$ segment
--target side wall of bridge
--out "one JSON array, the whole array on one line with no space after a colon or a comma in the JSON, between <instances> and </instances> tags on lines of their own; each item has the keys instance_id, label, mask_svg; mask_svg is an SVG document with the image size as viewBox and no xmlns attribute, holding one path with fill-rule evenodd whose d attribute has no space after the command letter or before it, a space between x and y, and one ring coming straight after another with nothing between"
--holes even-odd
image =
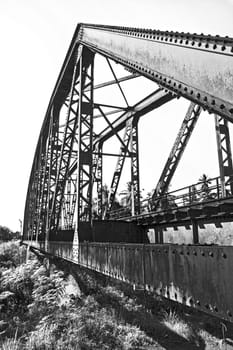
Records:
<instances>
[{"instance_id":1,"label":"side wall of bridge","mask_svg":"<svg viewBox=\"0 0 233 350\"><path fill-rule=\"evenodd\" d=\"M130 243L149 243L148 237L146 233L147 231L146 229L139 226L135 223L131 222L117 221L109 221L97 220L99 221L94 221L92 226L87 222L80 222L79 238L80 242L119 242ZM51 232L50 237L50 241L54 241L73 242L74 229L69 229L67 230L58 230L55 232Z\"/></svg>"}]
</instances>

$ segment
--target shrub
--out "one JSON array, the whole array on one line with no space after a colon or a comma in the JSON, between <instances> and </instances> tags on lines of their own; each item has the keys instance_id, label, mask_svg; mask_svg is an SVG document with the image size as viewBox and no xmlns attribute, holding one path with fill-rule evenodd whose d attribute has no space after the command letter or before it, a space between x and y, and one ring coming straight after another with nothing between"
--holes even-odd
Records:
<instances>
[{"instance_id":1,"label":"shrub","mask_svg":"<svg viewBox=\"0 0 233 350\"><path fill-rule=\"evenodd\" d=\"M0 246L0 267L6 267L6 268L19 266L21 264L25 262L26 258L26 247L24 246L19 247L19 242L15 241L9 241L11 242L1 243Z\"/></svg>"}]
</instances>

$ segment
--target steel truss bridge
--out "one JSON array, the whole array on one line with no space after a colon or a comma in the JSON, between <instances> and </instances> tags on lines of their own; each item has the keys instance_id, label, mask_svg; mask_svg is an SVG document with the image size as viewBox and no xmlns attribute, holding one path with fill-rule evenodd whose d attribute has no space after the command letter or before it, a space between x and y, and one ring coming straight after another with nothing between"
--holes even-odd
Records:
<instances>
[{"instance_id":1,"label":"steel truss bridge","mask_svg":"<svg viewBox=\"0 0 233 350\"><path fill-rule=\"evenodd\" d=\"M23 242L47 254L51 254L132 284L136 287L154 291L165 297L233 321L233 246L199 244L199 228L209 223L219 226L226 222L232 223L233 203L233 171L229 127L229 123L233 122L233 39L227 37L89 24L79 24L74 34L49 103L37 144L30 177L26 201L24 219ZM141 201L140 193L138 125L140 117L178 98L186 98L190 104L153 194L145 201ZM219 176L209 181L200 183L169 193L169 185L200 115L203 110L213 114L215 120L219 166ZM125 208L116 209L115 200L123 170L126 162L130 162L129 172L130 182L130 204ZM164 242L164 231L170 227L177 231L181 226L192 232L193 242L188 245L169 244ZM117 159L107 200L104 196L103 180L104 168L103 163L108 165L108 158ZM152 241L147 234L149 228L155 233ZM127 86L133 91L133 97L126 94ZM148 82L151 90L145 89L143 81ZM116 140L112 147L108 146L112 139ZM138 84L139 88L132 89Z\"/></svg>"}]
</instances>

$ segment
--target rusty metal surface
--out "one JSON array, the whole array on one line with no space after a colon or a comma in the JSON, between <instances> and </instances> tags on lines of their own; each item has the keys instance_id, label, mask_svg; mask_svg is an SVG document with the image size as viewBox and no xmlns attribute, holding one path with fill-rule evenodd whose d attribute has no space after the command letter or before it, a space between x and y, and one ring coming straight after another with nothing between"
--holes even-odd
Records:
<instances>
[{"instance_id":1,"label":"rusty metal surface","mask_svg":"<svg viewBox=\"0 0 233 350\"><path fill-rule=\"evenodd\" d=\"M112 277L129 283L137 288L143 288L157 293L164 297L228 320L233 322L233 276L232 272L233 262L233 246L186 246L166 244L160 245L153 244L147 245L140 244L82 243L79 248L79 253L78 264ZM62 242L50 242L46 248L44 243L29 242L29 244L35 248L73 262L72 249L72 243Z\"/></svg>"},{"instance_id":2,"label":"rusty metal surface","mask_svg":"<svg viewBox=\"0 0 233 350\"><path fill-rule=\"evenodd\" d=\"M120 62L133 68L142 74L150 76L168 87L178 89L181 94L195 101L202 102L211 109L221 112L231 118L229 111L232 107L233 83L233 57L231 48L233 43L229 45L224 45L224 40L220 45L214 44L210 46L204 37L194 41L186 40L188 44L184 44L185 40L178 40L170 42L169 37L167 37L167 42L160 40L146 31L142 30L142 35L140 35L132 29L121 30L95 26L83 25L80 40L83 44ZM213 42L217 41L217 37L209 37L209 41ZM221 107L221 101L230 105Z\"/></svg>"}]
</instances>

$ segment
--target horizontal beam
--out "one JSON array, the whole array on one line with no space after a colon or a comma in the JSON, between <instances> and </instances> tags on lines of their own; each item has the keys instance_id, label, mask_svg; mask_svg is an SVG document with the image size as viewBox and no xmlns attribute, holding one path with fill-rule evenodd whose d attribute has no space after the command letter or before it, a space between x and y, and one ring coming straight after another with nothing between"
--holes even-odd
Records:
<instances>
[{"instance_id":1,"label":"horizontal beam","mask_svg":"<svg viewBox=\"0 0 233 350\"><path fill-rule=\"evenodd\" d=\"M233 91L233 39L214 36L155 31L142 29L82 24L80 28L79 42L95 51L100 53L145 76L159 83L169 89L201 105L209 111L214 112L227 118L233 122L233 105L232 101Z\"/></svg>"},{"instance_id":2,"label":"horizontal beam","mask_svg":"<svg viewBox=\"0 0 233 350\"><path fill-rule=\"evenodd\" d=\"M94 86L94 90L102 88L113 85L117 84L116 80L112 80L110 81L98 84ZM118 82L122 82L136 78L140 76L139 74L130 74L132 75L123 76L125 77L118 78ZM85 90L85 91L89 91L89 88Z\"/></svg>"},{"instance_id":3,"label":"horizontal beam","mask_svg":"<svg viewBox=\"0 0 233 350\"><path fill-rule=\"evenodd\" d=\"M152 110L157 108L176 97L162 89L158 89L143 99L121 115L121 116L112 123L112 127L114 128L115 132L118 132L124 128L128 119L132 117L139 118ZM102 143L114 135L113 131L110 127L106 127L98 136L93 143Z\"/></svg>"},{"instance_id":4,"label":"horizontal beam","mask_svg":"<svg viewBox=\"0 0 233 350\"><path fill-rule=\"evenodd\" d=\"M142 100L134 106L128 111L124 113L116 120L112 124L102 131L99 135L95 137L94 141L94 145L100 144L106 141L125 127L128 119L134 117L135 124L139 118L149 112L170 101L175 98L175 96L167 92L162 89L159 89L154 92ZM69 171L69 177L73 174L77 167L76 161L71 167Z\"/></svg>"}]
</instances>

